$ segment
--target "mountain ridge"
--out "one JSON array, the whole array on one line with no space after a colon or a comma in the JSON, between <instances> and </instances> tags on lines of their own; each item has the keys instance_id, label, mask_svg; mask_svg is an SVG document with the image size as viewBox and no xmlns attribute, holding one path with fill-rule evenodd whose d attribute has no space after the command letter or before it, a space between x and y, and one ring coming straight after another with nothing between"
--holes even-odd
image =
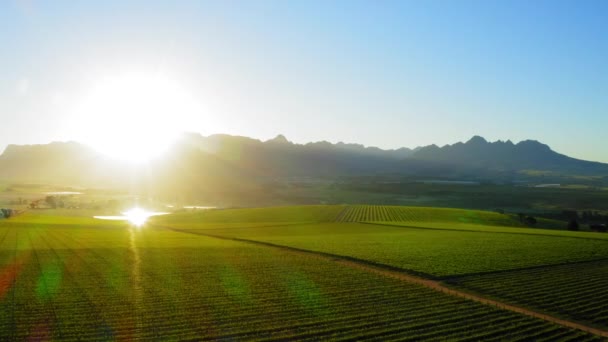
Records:
<instances>
[{"instance_id":1,"label":"mountain ridge","mask_svg":"<svg viewBox=\"0 0 608 342\"><path fill-rule=\"evenodd\" d=\"M567 156L554 151L547 145L535 140L527 139L514 144L511 140L490 142L479 136L474 136L466 142L460 142L450 145L439 147L433 145L421 148L412 155L413 159L447 163L457 165L467 164L472 167L484 167L490 169L515 170L532 169L563 172L582 172L586 174L597 168L605 169L608 165L603 163L578 159Z\"/></svg>"},{"instance_id":2,"label":"mountain ridge","mask_svg":"<svg viewBox=\"0 0 608 342\"><path fill-rule=\"evenodd\" d=\"M171 183L176 187L187 190L198 189L220 192L224 189L238 190L236 184L241 184L243 188L259 188L259 184L278 179L292 177L311 177L334 178L338 177L392 175L445 177L492 178L497 175L513 177L530 170L570 175L608 175L608 164L581 160L555 152L547 145L535 140L524 140L514 144L511 140L490 142L480 136L474 136L469 140L439 147L434 144L413 149L407 148L384 150L376 147L344 142L332 143L323 141L300 144L291 142L283 135L264 141L248 137L223 134L204 136L198 133L184 133L164 154L146 164L146 176L136 177L143 188L146 182L153 184ZM113 160L80 143L71 141L32 145L8 145L0 156L0 179L39 182L126 184L133 181L133 167ZM188 184L199 184L190 188Z\"/></svg>"}]
</instances>

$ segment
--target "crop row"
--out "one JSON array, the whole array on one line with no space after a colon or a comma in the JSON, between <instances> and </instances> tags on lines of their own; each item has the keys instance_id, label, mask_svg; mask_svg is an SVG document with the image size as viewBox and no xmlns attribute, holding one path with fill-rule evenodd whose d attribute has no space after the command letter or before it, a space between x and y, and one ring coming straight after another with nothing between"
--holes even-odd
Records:
<instances>
[{"instance_id":1,"label":"crop row","mask_svg":"<svg viewBox=\"0 0 608 342\"><path fill-rule=\"evenodd\" d=\"M608 258L608 241L554 236L499 233L479 231L424 229L368 224L338 223L325 223L284 227L263 227L232 229L215 229L211 234L254 240L319 252L351 257L441 277L508 270L578 261L586 261Z\"/></svg>"},{"instance_id":2,"label":"crop row","mask_svg":"<svg viewBox=\"0 0 608 342\"><path fill-rule=\"evenodd\" d=\"M388 222L392 221L397 222L446 222L501 225L511 226L515 224L510 217L499 213L470 210L446 208L413 207L395 206L358 205L348 206L337 216L336 221L341 222Z\"/></svg>"},{"instance_id":3,"label":"crop row","mask_svg":"<svg viewBox=\"0 0 608 342\"><path fill-rule=\"evenodd\" d=\"M608 262L604 261L586 263L570 264L486 275L465 277L452 280L453 284L478 292L500 298L507 301L555 314L567 318L585 322L603 328L608 328L608 295L605 291L608 287Z\"/></svg>"},{"instance_id":4,"label":"crop row","mask_svg":"<svg viewBox=\"0 0 608 342\"><path fill-rule=\"evenodd\" d=\"M245 223L253 225L262 223L264 224L298 222L329 222L334 221L337 215L342 211L344 207L340 205L309 205L305 206L296 206L274 207L203 210L192 212L184 212L171 215L171 218L161 216L154 218L154 222L161 224L170 221L172 226L182 228L209 226L214 226L220 224L232 224Z\"/></svg>"},{"instance_id":5,"label":"crop row","mask_svg":"<svg viewBox=\"0 0 608 342\"><path fill-rule=\"evenodd\" d=\"M70 340L145 339L224 339L247 340L392 339L436 340L440 338L461 339L489 334L495 337L510 333L514 340L526 338L526 331L543 332L545 337L562 336L579 339L593 339L592 336L541 321L401 282L318 259L308 258L266 248L184 234L149 231L141 231L124 234L117 231L116 242L128 248L87 248L87 236L93 240L106 235L93 231L76 233L61 229L31 230L20 228L19 234L6 235L14 245L29 246L20 250L13 249L12 257L5 257L3 268L23 257L23 265L0 301L0 340L21 340L31 338ZM180 247L179 239L188 239L188 247ZM198 240L199 248L191 247Z\"/></svg>"}]
</instances>

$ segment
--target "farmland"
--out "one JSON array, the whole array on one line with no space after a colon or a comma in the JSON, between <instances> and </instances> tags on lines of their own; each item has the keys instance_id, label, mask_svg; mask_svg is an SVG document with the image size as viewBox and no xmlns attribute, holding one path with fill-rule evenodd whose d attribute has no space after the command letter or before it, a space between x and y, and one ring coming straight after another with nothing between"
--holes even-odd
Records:
<instances>
[{"instance_id":1,"label":"farmland","mask_svg":"<svg viewBox=\"0 0 608 342\"><path fill-rule=\"evenodd\" d=\"M281 207L257 208L214 210L186 211L177 213L171 216L170 222L174 225L182 228L195 227L200 227L200 225L213 225L217 226L222 224L231 225L231 224L245 226L255 225L262 226L266 224L270 224L274 225L284 223L290 224L299 223L333 222L339 214L346 206L331 205L333 206L303 206ZM157 220L162 223L165 219L161 217Z\"/></svg>"},{"instance_id":2,"label":"farmland","mask_svg":"<svg viewBox=\"0 0 608 342\"><path fill-rule=\"evenodd\" d=\"M472 222L457 220L458 216L472 217L465 211L440 210L441 222L434 224L427 208L395 208L410 213L409 221L387 221L381 225L339 221L349 206L314 206L184 212L156 218L140 229L119 221L103 221L81 216L66 216L67 211L32 212L0 222L0 340L117 340L146 339L316 340L323 339L346 340L596 340L595 335L438 291L427 287L338 262L315 252L348 257L362 265L370 263L445 281L448 285L526 307L536 308L540 290L562 274L550 275L553 266L547 267L547 283L530 286L528 298L523 284L528 281L524 268L596 259L597 269L589 270L588 275L604 271L601 260L608 257L608 241L594 238L594 234L497 226L496 213L473 212L479 220ZM233 240L239 238L299 248L310 252L300 253L280 248ZM571 316L576 317L580 308L593 308L589 292L582 291L579 308L574 307ZM592 291L606 280L598 276L582 283ZM603 312L598 308L594 319L584 319L592 326L602 326ZM499 275L512 280L513 286L488 288L489 284L505 282ZM548 308L544 311L568 318L566 313ZM414 223L430 227L388 226ZM519 288L517 296L508 297L505 292ZM564 288L575 285L572 279Z\"/></svg>"},{"instance_id":3,"label":"farmland","mask_svg":"<svg viewBox=\"0 0 608 342\"><path fill-rule=\"evenodd\" d=\"M360 205L346 207L340 214L336 221L345 222L395 221L402 222L456 222L478 224L509 226L516 226L520 225L508 215L485 211L442 208L418 207L382 206Z\"/></svg>"},{"instance_id":4,"label":"farmland","mask_svg":"<svg viewBox=\"0 0 608 342\"><path fill-rule=\"evenodd\" d=\"M477 276L469 276L451 279L449 283L463 288L469 291L481 293L513 303L522 305L570 319L584 322L604 328L608 327L608 298L605 294L605 290L608 283L608 262L604 261L593 262L520 270Z\"/></svg>"},{"instance_id":5,"label":"farmland","mask_svg":"<svg viewBox=\"0 0 608 342\"><path fill-rule=\"evenodd\" d=\"M495 271L567 262L608 258L608 240L540 235L429 229L424 229L355 223L325 223L249 228L236 228L201 230L209 234L248 239L355 258L393 266L438 277Z\"/></svg>"},{"instance_id":6,"label":"farmland","mask_svg":"<svg viewBox=\"0 0 608 342\"><path fill-rule=\"evenodd\" d=\"M446 295L412 284L408 284L355 269L342 267L329 261L246 244L162 230L146 229L138 230L124 226L111 225L104 229L102 220L96 228L80 228L76 225L37 225L0 228L0 261L2 265L0 332L2 340L48 339L65 340L162 339L220 338L273 340L280 339L316 340L320 338L345 339L408 339L412 340L461 339L517 339L532 335L540 340L558 338L584 340L594 340L592 336L543 321Z\"/></svg>"},{"instance_id":7,"label":"farmland","mask_svg":"<svg viewBox=\"0 0 608 342\"><path fill-rule=\"evenodd\" d=\"M560 317L606 329L606 297L600 294L608 284L606 268L608 256L608 238L605 234L526 228L515 225L501 225L501 222L512 223L512 219L498 213L426 208L406 208L367 206L348 206L337 215L335 222L306 223L249 227L245 225L225 226L209 224L184 225L189 232L256 241L351 258L360 262L396 268L408 273L444 281L447 285ZM171 219L179 223L180 217L159 218L164 225L171 225ZM367 223L342 222L352 220L375 220L380 221ZM476 217L467 222L461 217ZM354 214L359 213L357 218L346 219Z\"/></svg>"}]
</instances>

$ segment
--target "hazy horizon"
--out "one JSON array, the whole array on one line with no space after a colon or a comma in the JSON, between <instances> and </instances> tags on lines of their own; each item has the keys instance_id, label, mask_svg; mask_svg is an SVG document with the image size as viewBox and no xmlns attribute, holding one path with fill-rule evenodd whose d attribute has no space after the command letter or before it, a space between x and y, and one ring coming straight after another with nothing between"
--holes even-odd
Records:
<instances>
[{"instance_id":1,"label":"hazy horizon","mask_svg":"<svg viewBox=\"0 0 608 342\"><path fill-rule=\"evenodd\" d=\"M463 140L453 142L441 145L433 143L428 145L406 146L401 146L393 148L384 148L373 145L367 145L356 142L326 139L315 141L296 142L292 140L287 136L280 133L270 138L266 139L240 135L233 135L225 133L216 133L207 135L203 135L198 132L189 132L185 131L179 133L180 135L185 134L199 134L203 137L209 137L215 135L227 135L235 137L243 137L265 142L281 136L285 138L291 143L300 145L304 145L324 142L328 142L332 144L337 144L341 143L346 144L352 144L361 145L366 148L379 148L383 150L397 150L402 148L406 148L412 150L433 145L441 147L449 145L453 145L459 143L464 143L476 137L481 137L489 143L504 142L510 141L516 145L519 143L526 141L536 141L540 143L545 144L541 141L532 138L519 140L504 139L492 140L486 138L478 134ZM105 154L104 152L85 142L74 140L56 140L41 143L21 144L8 144L0 148L0 155L4 152L9 145L43 145L55 143L77 143L88 147L99 153ZM562 153L549 145L549 148L558 153ZM177 141L173 141L166 147L170 146ZM577 157L567 155L566 156L575 158ZM597 162L596 160L588 160L590 161ZM108 157L113 157L110 155L105 155Z\"/></svg>"},{"instance_id":2,"label":"hazy horizon","mask_svg":"<svg viewBox=\"0 0 608 342\"><path fill-rule=\"evenodd\" d=\"M608 77L607 3L599 1L479 2L317 2L203 2L155 3L107 1L100 3L15 1L0 3L0 41L4 52L0 58L0 106L4 123L0 127L0 146L75 140L115 154L125 142L133 145L125 154L138 155L147 144L159 149L179 131L194 131L206 135L222 133L268 140L281 133L295 143L322 141L355 143L387 149L452 144L479 134L489 141L535 139L564 154L581 159L608 162L608 151L599 147L606 142Z\"/></svg>"}]
</instances>

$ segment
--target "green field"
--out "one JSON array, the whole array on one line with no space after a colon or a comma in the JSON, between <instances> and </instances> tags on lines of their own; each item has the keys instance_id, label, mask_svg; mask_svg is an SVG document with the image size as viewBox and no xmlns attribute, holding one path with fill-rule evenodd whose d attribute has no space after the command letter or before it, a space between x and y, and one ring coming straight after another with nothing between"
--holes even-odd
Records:
<instances>
[{"instance_id":1,"label":"green field","mask_svg":"<svg viewBox=\"0 0 608 342\"><path fill-rule=\"evenodd\" d=\"M0 340L52 339L59 340L185 339L200 338L241 340L320 339L408 339L412 340L518 338L534 335L540 340L557 338L591 340L592 336L538 320L439 293L429 289L334 264L330 261L306 257L268 248L169 231L110 226L103 230L105 221L99 221L98 229L37 224L31 228L0 227L0 262L3 270L0 285Z\"/></svg>"},{"instance_id":2,"label":"green field","mask_svg":"<svg viewBox=\"0 0 608 342\"><path fill-rule=\"evenodd\" d=\"M550 272L566 266L546 267L546 283L525 286L534 276L518 268L608 258L608 242L597 234L497 226L496 213L475 212L476 221L461 221L456 217L471 217L467 210L433 212L428 208L374 208L380 211L395 209L410 213L409 220L379 224L335 222L352 207L341 206L259 208L186 212L154 218L151 223L139 229L122 222L97 220L80 215L67 216L69 211L34 211L0 222L0 340L182 340L187 339L258 340L514 340L595 340L594 335L436 291L422 286L336 263L331 259L267 246L200 235L242 238L355 258L361 262L397 267L407 272L445 278L453 286L561 315L578 317L579 310L594 309L590 294L601 287L606 278L592 275L605 270L602 262L589 263L597 268L586 271L590 281L578 283L587 288L577 300L574 278L561 287L554 284L566 270L554 274ZM555 295L573 299L572 311L554 310L537 299L542 288L551 284ZM594 316L580 316L594 325L602 327L605 316L599 300ZM495 284L507 279L514 285L501 287ZM441 216L441 222L433 223L430 217ZM569 297L560 292L567 288L572 292ZM412 224L428 227L411 228Z\"/></svg>"},{"instance_id":3,"label":"green field","mask_svg":"<svg viewBox=\"0 0 608 342\"><path fill-rule=\"evenodd\" d=\"M235 209L222 209L206 210L184 211L171 215L170 220L163 217L156 218L158 222L163 222L167 220L173 225L185 228L190 227L198 227L202 224L210 225L227 224L239 224L247 226L251 224L261 225L266 224L314 222L333 222L339 214L346 206L303 206L281 207L257 208Z\"/></svg>"},{"instance_id":4,"label":"green field","mask_svg":"<svg viewBox=\"0 0 608 342\"><path fill-rule=\"evenodd\" d=\"M575 261L594 260L608 258L608 240L541 235L472 231L425 229L354 223L323 223L282 226L243 228L219 228L196 230L202 233L247 239L367 260L439 277L495 271Z\"/></svg>"},{"instance_id":5,"label":"green field","mask_svg":"<svg viewBox=\"0 0 608 342\"><path fill-rule=\"evenodd\" d=\"M608 286L604 261L608 259L608 234L515 227L512 218L499 213L413 207L348 206L337 215L336 223L328 222L257 226L209 224L205 222L181 226L196 233L251 240L342 256L402 269L406 272L443 279L454 286L568 319L585 322L592 326L606 327L605 296L593 296ZM171 226L172 221L180 224L181 217L161 217L162 224ZM368 221L379 220L367 224L340 222L349 220Z\"/></svg>"},{"instance_id":6,"label":"green field","mask_svg":"<svg viewBox=\"0 0 608 342\"><path fill-rule=\"evenodd\" d=\"M573 264L514 271L478 276L467 276L450 280L449 283L474 292L482 293L520 305L530 307L562 317L579 321L604 328L608 328L608 296L604 295L608 283L608 261L603 261L578 264Z\"/></svg>"},{"instance_id":7,"label":"green field","mask_svg":"<svg viewBox=\"0 0 608 342\"><path fill-rule=\"evenodd\" d=\"M548 229L512 227L506 226L495 226L474 224L455 222L414 222L385 222L377 221L368 223L391 227L413 228L420 229L445 230L470 232L493 233L536 235L555 237L562 237L595 240L608 240L608 234L599 234L595 232L589 232Z\"/></svg>"},{"instance_id":8,"label":"green field","mask_svg":"<svg viewBox=\"0 0 608 342\"><path fill-rule=\"evenodd\" d=\"M512 217L508 215L485 211L444 208L416 207L382 206L359 205L355 206L348 206L340 214L336 220L342 222L363 222L378 221L417 222L441 222L479 224L507 226L520 226L519 222L515 221Z\"/></svg>"}]
</instances>

